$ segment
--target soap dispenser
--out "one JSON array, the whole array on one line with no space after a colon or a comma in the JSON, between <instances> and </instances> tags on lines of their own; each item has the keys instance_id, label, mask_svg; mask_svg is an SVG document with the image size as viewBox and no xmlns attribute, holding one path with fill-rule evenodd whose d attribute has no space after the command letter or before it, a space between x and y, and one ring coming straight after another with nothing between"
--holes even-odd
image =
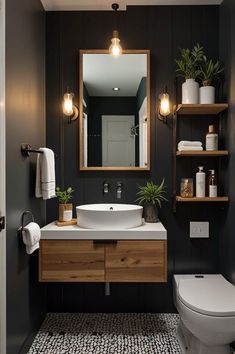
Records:
<instances>
[{"instance_id":1,"label":"soap dispenser","mask_svg":"<svg viewBox=\"0 0 235 354\"><path fill-rule=\"evenodd\" d=\"M217 181L215 173L215 170L210 170L211 174L210 172L209 181L209 197L213 198L217 197Z\"/></svg>"},{"instance_id":2,"label":"soap dispenser","mask_svg":"<svg viewBox=\"0 0 235 354\"><path fill-rule=\"evenodd\" d=\"M196 174L196 197L200 197L201 198L205 197L205 172L203 171L204 167L202 166L198 166L199 170Z\"/></svg>"}]
</instances>

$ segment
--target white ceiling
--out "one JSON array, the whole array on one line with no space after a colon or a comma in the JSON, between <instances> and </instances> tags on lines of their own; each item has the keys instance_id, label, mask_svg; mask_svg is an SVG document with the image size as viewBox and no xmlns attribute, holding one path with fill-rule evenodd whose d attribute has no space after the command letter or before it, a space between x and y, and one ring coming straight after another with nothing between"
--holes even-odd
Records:
<instances>
[{"instance_id":1,"label":"white ceiling","mask_svg":"<svg viewBox=\"0 0 235 354\"><path fill-rule=\"evenodd\" d=\"M90 10L94 11L103 10L111 10L111 6L114 0L41 0L41 1L46 11L69 11ZM126 10L126 7L130 5L216 5L221 4L223 0L119 0L118 3L120 7L120 10Z\"/></svg>"},{"instance_id":2,"label":"white ceiling","mask_svg":"<svg viewBox=\"0 0 235 354\"><path fill-rule=\"evenodd\" d=\"M141 79L147 75L147 54L124 54L118 58L114 58L108 54L84 54L83 59L83 79L90 96L112 96L116 97L121 96L135 96L137 92ZM120 91L113 91L114 86L120 88Z\"/></svg>"}]
</instances>

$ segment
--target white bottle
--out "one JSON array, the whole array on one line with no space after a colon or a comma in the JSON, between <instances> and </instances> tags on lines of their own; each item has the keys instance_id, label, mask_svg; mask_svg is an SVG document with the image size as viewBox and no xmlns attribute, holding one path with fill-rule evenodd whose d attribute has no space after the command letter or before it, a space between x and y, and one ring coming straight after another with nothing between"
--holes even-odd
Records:
<instances>
[{"instance_id":1,"label":"white bottle","mask_svg":"<svg viewBox=\"0 0 235 354\"><path fill-rule=\"evenodd\" d=\"M215 170L210 170L211 173L209 177L209 197L213 198L217 197L217 181L215 173Z\"/></svg>"},{"instance_id":2,"label":"white bottle","mask_svg":"<svg viewBox=\"0 0 235 354\"><path fill-rule=\"evenodd\" d=\"M215 126L213 125L209 125L209 130L206 136L206 150L209 151L213 151L218 150L218 135L215 131Z\"/></svg>"},{"instance_id":3,"label":"white bottle","mask_svg":"<svg viewBox=\"0 0 235 354\"><path fill-rule=\"evenodd\" d=\"M196 173L196 197L205 197L205 172L203 170L204 167L201 166L197 168L199 168L199 172Z\"/></svg>"}]
</instances>

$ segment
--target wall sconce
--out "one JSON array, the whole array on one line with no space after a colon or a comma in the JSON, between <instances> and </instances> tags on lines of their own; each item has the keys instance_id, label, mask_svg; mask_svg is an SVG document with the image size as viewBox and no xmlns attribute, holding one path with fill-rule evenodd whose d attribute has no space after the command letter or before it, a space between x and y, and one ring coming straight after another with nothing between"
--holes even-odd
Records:
<instances>
[{"instance_id":1,"label":"wall sconce","mask_svg":"<svg viewBox=\"0 0 235 354\"><path fill-rule=\"evenodd\" d=\"M167 91L167 87L166 86L164 92L159 95L159 104L158 115L158 119L164 122L165 123L167 123L167 118L170 114L171 113L170 104L169 95Z\"/></svg>"},{"instance_id":2,"label":"wall sconce","mask_svg":"<svg viewBox=\"0 0 235 354\"><path fill-rule=\"evenodd\" d=\"M76 120L77 119L79 115L79 111L77 106L73 104L73 102L74 94L72 93L67 92L64 94L63 101L63 111L64 115L68 116L69 118L69 123Z\"/></svg>"},{"instance_id":3,"label":"wall sconce","mask_svg":"<svg viewBox=\"0 0 235 354\"><path fill-rule=\"evenodd\" d=\"M117 57L121 55L122 53L122 48L120 44L119 34L117 30L114 30L113 33L113 38L111 39L111 43L112 43L109 48L109 52L112 56ZM119 8L119 5L117 3L113 3L115 4L112 4L112 8L115 12L116 13ZM116 16L115 17L116 19ZM117 24L116 25L117 27Z\"/></svg>"}]
</instances>

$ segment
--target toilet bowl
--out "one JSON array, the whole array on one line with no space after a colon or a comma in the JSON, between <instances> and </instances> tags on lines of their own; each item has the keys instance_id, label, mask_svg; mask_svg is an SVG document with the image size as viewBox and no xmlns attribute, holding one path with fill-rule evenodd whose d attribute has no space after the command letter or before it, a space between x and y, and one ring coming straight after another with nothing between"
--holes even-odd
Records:
<instances>
[{"instance_id":1,"label":"toilet bowl","mask_svg":"<svg viewBox=\"0 0 235 354\"><path fill-rule=\"evenodd\" d=\"M186 354L231 354L230 348L229 344L235 340L235 287L231 284L219 273L214 275L174 275L174 303L180 315L180 322L177 331L178 338L181 346L182 352Z\"/></svg>"}]
</instances>

